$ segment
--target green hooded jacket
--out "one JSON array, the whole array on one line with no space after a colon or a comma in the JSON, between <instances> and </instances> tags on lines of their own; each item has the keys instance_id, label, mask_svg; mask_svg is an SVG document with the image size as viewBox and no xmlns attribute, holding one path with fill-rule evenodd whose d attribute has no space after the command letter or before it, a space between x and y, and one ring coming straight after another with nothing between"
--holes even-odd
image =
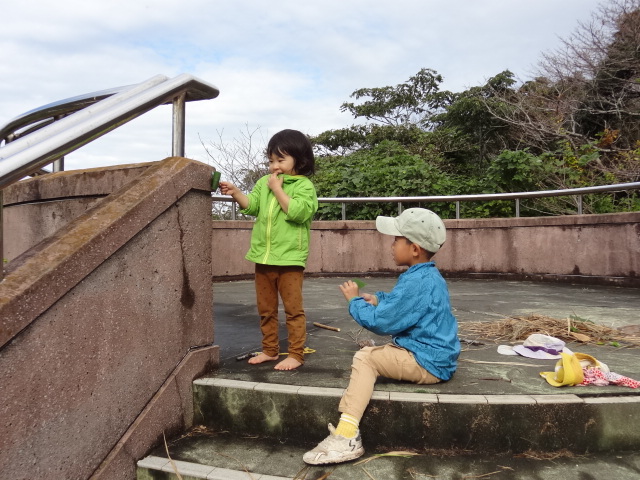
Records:
<instances>
[{"instance_id":1,"label":"green hooded jacket","mask_svg":"<svg viewBox=\"0 0 640 480\"><path fill-rule=\"evenodd\" d=\"M309 251L310 235L310 225L313 217L318 208L317 194L312 183L306 176L284 174L283 190L290 198L288 213L284 212L273 193L267 185L268 175L261 177L249 195L249 204L246 209L240 210L244 214L256 217L252 231L250 248L245 258L250 261L261 264L287 266L294 265L305 267Z\"/></svg>"}]
</instances>

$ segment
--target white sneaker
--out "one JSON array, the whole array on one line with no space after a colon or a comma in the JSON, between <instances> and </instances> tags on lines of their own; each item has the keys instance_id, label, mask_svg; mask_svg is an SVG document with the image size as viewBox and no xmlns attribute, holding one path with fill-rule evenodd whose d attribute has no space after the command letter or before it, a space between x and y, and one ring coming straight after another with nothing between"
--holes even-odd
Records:
<instances>
[{"instance_id":1,"label":"white sneaker","mask_svg":"<svg viewBox=\"0 0 640 480\"><path fill-rule=\"evenodd\" d=\"M303 456L303 461L308 464L315 465L339 463L356 459L363 455L364 453L359 429L356 433L356 438L347 438L343 436L335 434L335 428L332 424L328 424L330 435L313 449L307 452Z\"/></svg>"}]
</instances>

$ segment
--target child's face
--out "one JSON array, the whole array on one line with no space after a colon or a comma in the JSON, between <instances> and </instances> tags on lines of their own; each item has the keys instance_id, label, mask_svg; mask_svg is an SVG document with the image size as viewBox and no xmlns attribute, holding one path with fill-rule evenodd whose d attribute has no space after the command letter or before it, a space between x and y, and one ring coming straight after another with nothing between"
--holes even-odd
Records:
<instances>
[{"instance_id":1,"label":"child's face","mask_svg":"<svg viewBox=\"0 0 640 480\"><path fill-rule=\"evenodd\" d=\"M282 154L282 156L277 156L276 154L272 154L269 158L269 170L271 173L284 174L295 175L295 159L291 156L287 154Z\"/></svg>"},{"instance_id":2,"label":"child's face","mask_svg":"<svg viewBox=\"0 0 640 480\"><path fill-rule=\"evenodd\" d=\"M408 241L405 237L396 237L392 245L392 252L393 258L397 266L411 265L413 258L413 252L412 243Z\"/></svg>"}]
</instances>

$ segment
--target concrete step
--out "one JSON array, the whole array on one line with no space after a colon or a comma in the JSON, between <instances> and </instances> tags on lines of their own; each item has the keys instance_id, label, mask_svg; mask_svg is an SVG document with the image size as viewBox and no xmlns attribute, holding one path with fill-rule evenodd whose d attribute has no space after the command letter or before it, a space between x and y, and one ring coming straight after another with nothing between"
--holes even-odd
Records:
<instances>
[{"instance_id":1,"label":"concrete step","mask_svg":"<svg viewBox=\"0 0 640 480\"><path fill-rule=\"evenodd\" d=\"M500 480L562 479L567 480L601 479L636 480L640 469L640 452L622 452L606 454L575 455L565 451L546 454L531 451L524 455L501 454L487 455L474 453L467 450L414 450L415 455L404 457L375 455L389 452L372 450L366 445L367 450L362 458L352 462L330 466L306 466L302 460L303 453L314 446L314 441L284 443L260 437L236 437L227 432L215 432L201 427L172 442L168 446L173 465L166 454L164 445L155 450L147 457L138 462L137 480L177 479L176 471L185 480L203 479L217 480L317 480L324 478L331 480L426 480L435 478L442 480L481 478Z\"/></svg>"},{"instance_id":2,"label":"concrete step","mask_svg":"<svg viewBox=\"0 0 640 480\"><path fill-rule=\"evenodd\" d=\"M169 444L169 451L183 479L207 478L211 480L231 479L362 480L409 480L487 478L494 480L525 480L555 478L570 480L602 479L638 480L640 469L640 391L617 386L552 388L538 374L553 369L555 361L505 357L496 352L497 344L490 340L464 348L453 380L433 386L422 386L380 378L361 425L366 464L352 462L332 467L306 467L301 455L327 436L327 423L337 423L339 398L348 384L353 353L359 349L354 340L359 334L336 292L337 279L315 279L304 284L314 293L304 297L308 320L341 328L340 333L308 326L308 346L315 350L299 370L287 372L273 370L273 364L250 365L234 358L260 349L260 336L256 321L253 282L235 282L222 286L216 284L218 299L216 314L216 336L221 340L221 364L215 372L193 383L195 420L199 427ZM492 320L501 310L509 315L548 305L544 313L561 318L572 313L592 318L576 307L577 302L597 302L609 318L636 318L637 292L609 291L605 294L575 288L474 281L458 292L457 315L460 321ZM586 345L569 345L572 350L587 353L607 363L614 371L640 379L639 349ZM139 462L138 476L140 480L177 478L162 446ZM373 457L396 449L420 454L408 457ZM372 291L391 289L382 279L369 279ZM379 345L390 339L372 337ZM282 325L281 338L286 339L286 329ZM287 348L283 339L281 352Z\"/></svg>"},{"instance_id":3,"label":"concrete step","mask_svg":"<svg viewBox=\"0 0 640 480\"><path fill-rule=\"evenodd\" d=\"M376 391L360 424L365 447L385 450L424 449L449 449L470 451L478 453L519 453L528 451L551 452L565 449L574 453L640 450L640 431L637 427L637 419L640 414L640 398L637 394L606 396L568 394L536 395L465 395L422 393L419 385L413 385L413 391ZM205 377L193 382L195 423L217 431L229 431L236 435L267 437L279 442L316 444L326 436L328 423L336 423L339 416L337 407L344 389L255 382L213 377Z\"/></svg>"}]
</instances>

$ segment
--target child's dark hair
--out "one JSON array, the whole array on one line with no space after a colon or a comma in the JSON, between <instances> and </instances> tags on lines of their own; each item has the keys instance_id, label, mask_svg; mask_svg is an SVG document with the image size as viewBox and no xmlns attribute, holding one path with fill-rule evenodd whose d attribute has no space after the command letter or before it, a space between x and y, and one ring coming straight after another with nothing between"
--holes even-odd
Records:
<instances>
[{"instance_id":1,"label":"child's dark hair","mask_svg":"<svg viewBox=\"0 0 640 480\"><path fill-rule=\"evenodd\" d=\"M312 145L306 135L299 131L290 129L285 129L275 134L270 140L267 147L267 157L274 155L278 157L285 155L290 155L295 161L294 165L295 173L299 175L309 176L313 174L315 170L315 163Z\"/></svg>"}]
</instances>

